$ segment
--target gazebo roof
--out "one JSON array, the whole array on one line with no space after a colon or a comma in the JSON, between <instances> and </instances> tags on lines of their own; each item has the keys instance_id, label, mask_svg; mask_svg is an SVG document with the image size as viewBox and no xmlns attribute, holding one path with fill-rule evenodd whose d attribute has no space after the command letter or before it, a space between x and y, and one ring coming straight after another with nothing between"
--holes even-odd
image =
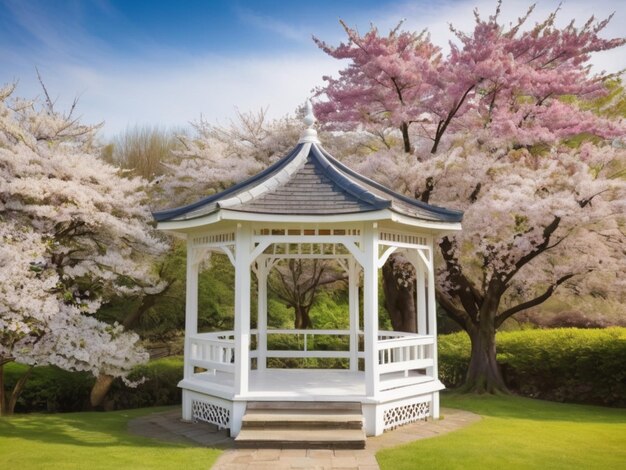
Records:
<instances>
[{"instance_id":1,"label":"gazebo roof","mask_svg":"<svg viewBox=\"0 0 626 470\"><path fill-rule=\"evenodd\" d=\"M159 222L181 221L199 218L226 209L230 211L260 214L272 214L286 216L332 216L363 213L387 209L399 214L424 221L458 223L462 218L463 213L433 206L397 193L361 175L339 162L323 149L312 126L314 119L310 111L305 121L309 126L295 148L283 158L260 173L219 193L206 197L186 206L154 212L153 216Z\"/></svg>"}]
</instances>

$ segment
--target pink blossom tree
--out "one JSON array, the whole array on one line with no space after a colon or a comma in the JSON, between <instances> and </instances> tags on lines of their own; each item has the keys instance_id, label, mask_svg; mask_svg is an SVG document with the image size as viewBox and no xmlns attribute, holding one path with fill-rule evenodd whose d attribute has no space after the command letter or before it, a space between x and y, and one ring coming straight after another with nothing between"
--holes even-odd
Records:
<instances>
[{"instance_id":1,"label":"pink blossom tree","mask_svg":"<svg viewBox=\"0 0 626 470\"><path fill-rule=\"evenodd\" d=\"M396 127L401 132L405 152L411 152L409 126L420 122L422 113L426 110L425 104L434 92L433 86L441 66L441 53L439 48L433 45L425 31L419 34L400 31L401 23L385 37L380 36L375 26L364 36L340 21L348 37L348 42L334 48L314 36L314 41L325 52L335 58L351 60L351 64L340 72L340 78L324 76L327 85L317 92L325 95L329 100L315 103L315 112L320 121L328 123L335 129L349 130L361 124L368 131L380 137L388 148L392 145L385 130Z\"/></svg>"},{"instance_id":2,"label":"pink blossom tree","mask_svg":"<svg viewBox=\"0 0 626 470\"><path fill-rule=\"evenodd\" d=\"M414 152L408 156L393 149L371 154L357 163L363 172L425 201L465 210L462 233L439 240L440 256L437 295L440 306L469 334L473 348L465 388L489 392L506 389L496 361L495 331L509 318L548 299L559 288L582 294L591 284L589 272L603 280L603 289L615 293L621 286L616 274L624 271L625 180L616 177L615 166L624 166L625 150L610 143L626 133L622 119L594 112L589 103L607 94L607 74L592 75L588 65L591 53L622 46L623 39L602 39L599 35L609 20L594 22L593 18L579 28L573 22L564 28L555 27L555 14L525 30L532 8L508 29L499 22L500 5L495 14L484 20L476 13L475 28L470 35L451 29L460 43L451 45L451 52L437 66L424 107ZM332 101L343 99L331 90L325 93L331 104L318 104L318 109L343 106ZM401 262L395 261L396 269L388 270L386 275L404 276ZM320 117L335 126L332 115L322 112ZM344 79L343 88L361 85ZM350 67L362 67L355 59Z\"/></svg>"},{"instance_id":3,"label":"pink blossom tree","mask_svg":"<svg viewBox=\"0 0 626 470\"><path fill-rule=\"evenodd\" d=\"M165 244L155 236L148 223L150 216L141 178L122 178L120 171L99 159L94 139L98 126L83 125L70 114L57 113L50 99L29 101L14 97L14 85L0 89L0 261L0 379L4 363L15 361L32 366L50 364L69 370L91 371L96 377L102 373L124 378L136 364L146 361L148 357L136 334L98 320L94 315L102 303L114 296L158 293L162 286L153 268L154 257L164 250ZM0 405L3 413L11 413L27 377L24 376L9 397L5 397L4 386L0 386Z\"/></svg>"},{"instance_id":4,"label":"pink blossom tree","mask_svg":"<svg viewBox=\"0 0 626 470\"><path fill-rule=\"evenodd\" d=\"M339 78L323 77L329 83L316 92L327 99L316 103L315 109L319 119L332 128L349 130L361 124L381 135L390 127L401 128L405 152L411 152L409 125L418 123L417 137L430 140L430 152L436 153L445 135L471 127L487 127L500 136L515 140L518 145L531 145L546 138L565 137L589 131L610 136L615 130L611 123L589 115L578 107L558 99L565 96L596 97L605 93L606 74L592 76L586 64L591 53L615 48L623 44L623 39L602 39L599 35L611 18L595 23L593 17L578 29L573 22L561 29L555 26L556 12L530 29L523 30L534 8L530 8L515 24L507 28L499 22L500 3L495 14L483 20L475 11L476 26L470 35L450 28L458 42L451 42L449 55L442 60L440 49L432 44L427 35L400 31L400 24L384 38L374 26L364 37L341 22L350 40L334 48L314 37L319 47L334 58L351 60L350 66L340 72Z\"/></svg>"}]
</instances>

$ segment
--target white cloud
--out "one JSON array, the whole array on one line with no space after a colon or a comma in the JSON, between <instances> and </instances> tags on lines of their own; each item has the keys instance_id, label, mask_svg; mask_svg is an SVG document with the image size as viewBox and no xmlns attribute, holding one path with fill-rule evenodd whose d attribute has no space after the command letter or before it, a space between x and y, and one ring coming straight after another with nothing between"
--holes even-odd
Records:
<instances>
[{"instance_id":1,"label":"white cloud","mask_svg":"<svg viewBox=\"0 0 626 470\"><path fill-rule=\"evenodd\" d=\"M68 105L77 93L81 95L79 109L86 122L106 121L104 132L107 137L113 135L129 125L140 124L180 127L202 115L210 121L226 121L233 116L235 107L245 111L269 106L269 115L275 118L291 112L309 96L312 88L322 84L322 75L335 74L345 63L326 56L310 42L310 46L302 45L297 53L276 53L265 51L226 56L214 55L195 57L176 51L155 48L154 44L145 45L145 55L134 61L123 59L97 39L90 38L83 29L78 28L76 37L66 41L55 31L43 26L37 33L42 41L51 47L26 50L0 50L0 61L11 65L0 72L0 82L20 77L20 95L29 97L40 93L33 67L38 66L52 95L60 95L59 106ZM495 9L495 0L464 0L459 2L401 3L377 11L356 11L354 17L344 17L347 23L368 26L371 19L383 31L394 26L400 18L407 18L406 27L417 30L428 27L434 42L443 45L451 38L448 23L464 31L473 28L473 8L476 4L483 15L490 15ZM626 32L626 14L616 0L597 0L593 5L594 12L602 19L617 9L616 16L605 32L605 36L616 37ZM263 27L285 37L301 41L305 34L300 29L250 13L248 21L249 26ZM562 25L575 17L580 25L589 17L589 4L580 0L570 0L565 3L559 16ZM626 54L621 50L598 54L593 59L596 68L613 72L626 67ZM502 15L505 20L512 20L524 13L528 5L525 1L505 0ZM557 1L539 1L530 24L542 19L557 6ZM329 32L327 23L320 26L320 38L334 44L343 39L341 26ZM24 27L33 30L44 24L40 16L31 17L21 12Z\"/></svg>"},{"instance_id":2,"label":"white cloud","mask_svg":"<svg viewBox=\"0 0 626 470\"><path fill-rule=\"evenodd\" d=\"M78 110L87 122L106 120L104 134L110 136L133 124L159 125L166 127L180 127L202 116L210 121L224 122L234 115L235 106L244 111L268 107L269 116L279 117L291 112L307 98L311 96L311 90L322 83L322 74L335 74L341 64L319 53L306 57L297 54L266 57L253 56L228 58L216 56L166 65L158 63L140 63L121 67L114 63L100 63L96 66L63 65L56 67L47 66L43 74L48 89L54 96L60 90L78 91L81 96ZM20 88L21 95L39 94L35 78L22 81ZM67 105L74 95L63 95L59 102L60 106Z\"/></svg>"},{"instance_id":3,"label":"white cloud","mask_svg":"<svg viewBox=\"0 0 626 470\"><path fill-rule=\"evenodd\" d=\"M279 20L275 17L259 14L250 9L238 7L234 10L239 19L243 22L253 27L269 31L289 40L293 40L302 43L306 43L310 42L310 35L304 30Z\"/></svg>"}]
</instances>

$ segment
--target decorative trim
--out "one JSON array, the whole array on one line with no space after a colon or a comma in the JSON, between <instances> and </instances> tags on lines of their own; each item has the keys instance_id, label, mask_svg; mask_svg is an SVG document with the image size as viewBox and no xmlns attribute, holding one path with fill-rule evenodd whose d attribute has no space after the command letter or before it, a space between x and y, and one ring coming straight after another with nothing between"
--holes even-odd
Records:
<instances>
[{"instance_id":1,"label":"decorative trim","mask_svg":"<svg viewBox=\"0 0 626 470\"><path fill-rule=\"evenodd\" d=\"M386 231L381 231L379 237L380 242L395 242L414 245L428 246L428 239L423 236L394 232Z\"/></svg>"},{"instance_id":2,"label":"decorative trim","mask_svg":"<svg viewBox=\"0 0 626 470\"><path fill-rule=\"evenodd\" d=\"M207 401L194 399L192 402L192 419L194 422L201 421L217 425L221 429L230 428L231 412L229 409Z\"/></svg>"},{"instance_id":3,"label":"decorative trim","mask_svg":"<svg viewBox=\"0 0 626 470\"><path fill-rule=\"evenodd\" d=\"M224 233L217 233L198 236L192 238L191 241L194 246L208 244L213 244L230 243L232 244L235 240L235 232L226 232Z\"/></svg>"},{"instance_id":4,"label":"decorative trim","mask_svg":"<svg viewBox=\"0 0 626 470\"><path fill-rule=\"evenodd\" d=\"M421 420L426 420L431 414L431 409L432 405L431 401L421 401L417 402L406 402L398 406L385 408L383 412L383 430L392 430L400 426Z\"/></svg>"}]
</instances>

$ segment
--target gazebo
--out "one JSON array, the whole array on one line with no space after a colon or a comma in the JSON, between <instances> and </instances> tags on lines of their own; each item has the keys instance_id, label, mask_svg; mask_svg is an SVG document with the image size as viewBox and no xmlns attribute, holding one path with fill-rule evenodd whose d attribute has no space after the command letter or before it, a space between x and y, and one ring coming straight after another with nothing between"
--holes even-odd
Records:
<instances>
[{"instance_id":1,"label":"gazebo","mask_svg":"<svg viewBox=\"0 0 626 470\"><path fill-rule=\"evenodd\" d=\"M228 429L235 437L240 431L246 410L251 402L347 402L360 403L366 435L378 435L387 429L428 417L439 418L439 393L444 387L438 379L433 241L440 233L461 230L462 213L426 204L397 193L353 171L332 157L321 145L313 125L315 121L309 101L304 130L298 143L289 154L256 176L187 206L153 213L159 229L184 236L187 246L184 378L179 384L183 391L183 419L206 421ZM267 280L275 264L285 259L315 259L334 260L347 272L349 299L349 330L268 329ZM198 332L198 273L200 264L210 252L225 253L235 268L235 295L234 331ZM402 252L416 270L417 333L379 330L379 271L391 254ZM270 358L344 358L344 369L292 369L268 367ZM344 339L347 351L318 350L309 346L316 335L332 335ZM275 350L267 345L272 335L298 335L303 346L298 350ZM252 274L256 275L257 294L256 329L252 328L253 313L251 309Z\"/></svg>"}]
</instances>

